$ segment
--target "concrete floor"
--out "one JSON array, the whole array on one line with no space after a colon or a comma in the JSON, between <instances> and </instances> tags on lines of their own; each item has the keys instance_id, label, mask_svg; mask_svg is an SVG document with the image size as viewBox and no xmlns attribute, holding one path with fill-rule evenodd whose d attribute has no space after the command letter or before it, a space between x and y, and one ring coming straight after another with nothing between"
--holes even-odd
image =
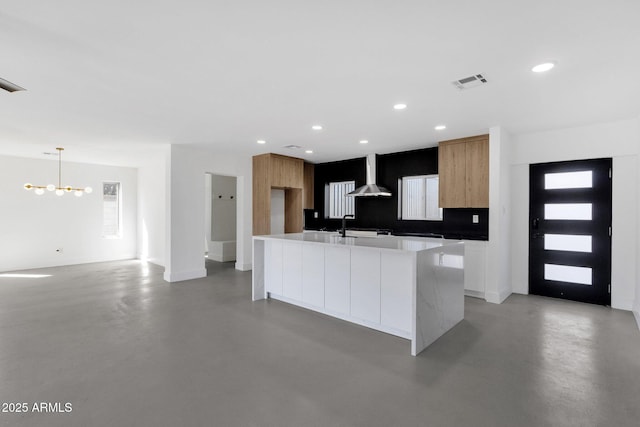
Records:
<instances>
[{"instance_id":1,"label":"concrete floor","mask_svg":"<svg viewBox=\"0 0 640 427\"><path fill-rule=\"evenodd\" d=\"M209 264L211 277L173 284L162 281L162 268L133 261L31 270L27 273L51 274L43 278L0 278L0 402L26 402L31 409L36 402L71 403L72 413L0 413L0 426L467 426L640 426L640 334L631 313L595 306L531 296L512 295L502 306L467 297L464 321L414 359L408 341L275 301L250 302L250 272L236 272L231 264Z\"/></svg>"}]
</instances>

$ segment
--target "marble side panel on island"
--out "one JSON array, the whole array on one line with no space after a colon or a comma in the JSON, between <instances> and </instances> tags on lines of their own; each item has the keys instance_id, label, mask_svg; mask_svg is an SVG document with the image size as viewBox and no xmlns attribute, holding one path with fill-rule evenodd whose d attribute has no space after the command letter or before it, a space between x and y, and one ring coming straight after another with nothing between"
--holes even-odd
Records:
<instances>
[{"instance_id":1,"label":"marble side panel on island","mask_svg":"<svg viewBox=\"0 0 640 427\"><path fill-rule=\"evenodd\" d=\"M414 323L415 327L412 339L412 355L416 355L453 327L464 318L464 244L455 244L441 247L437 250L424 251L417 253L417 272L416 291L414 304Z\"/></svg>"},{"instance_id":2,"label":"marble side panel on island","mask_svg":"<svg viewBox=\"0 0 640 427\"><path fill-rule=\"evenodd\" d=\"M263 240L253 239L253 253L252 292L252 299L253 301L265 299L265 279L264 275L265 271L265 241Z\"/></svg>"}]
</instances>

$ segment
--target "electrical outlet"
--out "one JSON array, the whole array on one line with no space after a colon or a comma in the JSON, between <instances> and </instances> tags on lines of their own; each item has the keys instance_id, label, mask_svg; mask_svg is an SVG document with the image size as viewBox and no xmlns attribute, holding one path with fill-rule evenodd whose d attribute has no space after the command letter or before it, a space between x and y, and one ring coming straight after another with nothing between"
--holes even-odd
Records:
<instances>
[{"instance_id":1,"label":"electrical outlet","mask_svg":"<svg viewBox=\"0 0 640 427\"><path fill-rule=\"evenodd\" d=\"M317 211L314 211L314 217L316 220L319 216Z\"/></svg>"},{"instance_id":2,"label":"electrical outlet","mask_svg":"<svg viewBox=\"0 0 640 427\"><path fill-rule=\"evenodd\" d=\"M472 222L475 224L479 223L479 215L476 214L472 216Z\"/></svg>"}]
</instances>

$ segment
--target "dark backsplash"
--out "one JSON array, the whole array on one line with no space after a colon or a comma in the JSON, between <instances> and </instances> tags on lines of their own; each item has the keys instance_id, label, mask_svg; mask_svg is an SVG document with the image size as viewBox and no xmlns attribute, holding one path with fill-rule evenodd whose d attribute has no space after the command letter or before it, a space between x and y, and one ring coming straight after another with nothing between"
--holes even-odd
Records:
<instances>
[{"instance_id":1,"label":"dark backsplash","mask_svg":"<svg viewBox=\"0 0 640 427\"><path fill-rule=\"evenodd\" d=\"M443 221L398 220L398 180L405 176L438 174L438 156L437 147L382 155L377 155L377 183L392 191L392 197L356 197L355 202L356 219L347 220L348 228L375 229L388 230L394 233L415 234L441 234L449 238L488 240L488 219L489 209L483 208L453 209L443 209ZM330 182L356 180L356 188L366 183L366 174L365 157L342 161L316 164L314 175L314 210L305 210L305 229L316 230L320 229L335 230L341 228L341 220L325 218L325 185ZM472 223L472 215L479 215L479 224ZM318 218L314 218L314 212L317 213Z\"/></svg>"}]
</instances>

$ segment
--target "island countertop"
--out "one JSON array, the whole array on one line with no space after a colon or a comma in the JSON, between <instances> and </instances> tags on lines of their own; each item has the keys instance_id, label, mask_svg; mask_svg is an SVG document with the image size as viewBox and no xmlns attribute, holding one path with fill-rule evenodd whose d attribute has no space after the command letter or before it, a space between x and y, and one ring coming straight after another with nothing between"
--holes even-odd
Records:
<instances>
[{"instance_id":1,"label":"island countertop","mask_svg":"<svg viewBox=\"0 0 640 427\"><path fill-rule=\"evenodd\" d=\"M254 236L254 239L269 240L279 240L340 246L383 249L410 252L416 252L435 249L453 245L457 245L461 242L435 238L394 236L384 235L373 237L352 236L342 237L339 233L331 232L305 232L303 233L293 233L274 235Z\"/></svg>"}]
</instances>

